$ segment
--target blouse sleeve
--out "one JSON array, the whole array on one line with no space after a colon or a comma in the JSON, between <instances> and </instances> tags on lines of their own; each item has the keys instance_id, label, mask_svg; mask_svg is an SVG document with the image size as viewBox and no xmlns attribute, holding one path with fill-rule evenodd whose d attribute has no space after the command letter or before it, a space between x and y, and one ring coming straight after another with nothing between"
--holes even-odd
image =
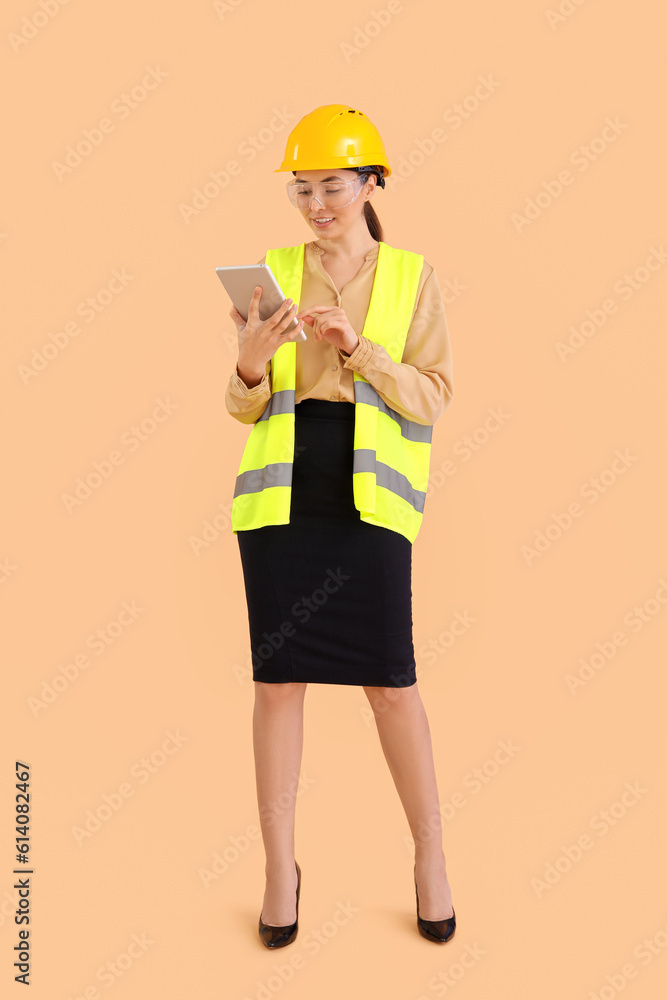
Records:
<instances>
[{"instance_id":1,"label":"blouse sleeve","mask_svg":"<svg viewBox=\"0 0 667 1000\"><path fill-rule=\"evenodd\" d=\"M351 368L367 379L386 403L403 416L420 423L433 425L453 399L453 366L450 340L443 302L435 270L431 268L422 288L407 336L401 363L394 362L384 347L359 334L359 344L350 356L339 349L345 368Z\"/></svg>"},{"instance_id":2,"label":"blouse sleeve","mask_svg":"<svg viewBox=\"0 0 667 1000\"><path fill-rule=\"evenodd\" d=\"M225 404L229 413L240 422L246 424L255 423L261 416L271 396L270 361L265 364L265 371L261 380L256 386L249 388L239 375L236 365L229 378L225 394ZM265 257L256 263L265 263Z\"/></svg>"}]
</instances>

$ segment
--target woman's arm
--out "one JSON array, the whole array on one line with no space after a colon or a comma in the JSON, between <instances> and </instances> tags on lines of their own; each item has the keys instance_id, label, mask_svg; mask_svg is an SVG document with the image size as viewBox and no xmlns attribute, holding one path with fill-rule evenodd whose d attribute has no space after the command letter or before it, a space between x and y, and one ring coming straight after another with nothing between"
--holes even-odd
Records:
<instances>
[{"instance_id":1,"label":"woman's arm","mask_svg":"<svg viewBox=\"0 0 667 1000\"><path fill-rule=\"evenodd\" d=\"M264 374L259 382L253 385L248 385L238 372L238 363L228 381L225 394L225 402L228 412L236 419L245 424L255 423L263 413L271 395L270 368L270 362L266 363ZM265 263L265 257L256 263Z\"/></svg>"},{"instance_id":2,"label":"woman's arm","mask_svg":"<svg viewBox=\"0 0 667 1000\"><path fill-rule=\"evenodd\" d=\"M271 396L270 373L270 363L267 363L264 375L257 385L250 387L245 383L238 373L238 368L233 372L228 382L225 394L225 402L228 412L240 422L247 424L256 422L262 414Z\"/></svg>"},{"instance_id":3,"label":"woman's arm","mask_svg":"<svg viewBox=\"0 0 667 1000\"><path fill-rule=\"evenodd\" d=\"M442 297L434 268L425 261L424 268L430 268L419 296L407 337L401 363L394 362L384 347L359 334L359 344L351 355L339 350L345 368L351 368L367 379L386 403L403 416L422 424L434 424L453 399L453 367L450 340Z\"/></svg>"}]
</instances>

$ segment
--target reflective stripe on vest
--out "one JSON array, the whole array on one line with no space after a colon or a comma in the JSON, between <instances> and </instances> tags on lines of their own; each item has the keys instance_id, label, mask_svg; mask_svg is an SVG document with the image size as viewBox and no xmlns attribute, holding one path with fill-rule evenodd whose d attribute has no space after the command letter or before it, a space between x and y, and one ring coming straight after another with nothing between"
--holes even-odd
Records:
<instances>
[{"instance_id":1,"label":"reflective stripe on vest","mask_svg":"<svg viewBox=\"0 0 667 1000\"><path fill-rule=\"evenodd\" d=\"M408 419L391 408L364 377L353 371L355 406L353 473L354 502L362 520L399 532L413 542L421 526L428 482L432 427ZM271 524L289 524L295 436L296 341L281 344L271 360L271 396L262 414L253 425L241 459L232 505L232 531L249 530ZM379 242L374 282L362 335L383 346L393 360L400 363L416 301L424 256ZM266 260L287 298L300 302L305 249L305 244L268 250Z\"/></svg>"}]
</instances>

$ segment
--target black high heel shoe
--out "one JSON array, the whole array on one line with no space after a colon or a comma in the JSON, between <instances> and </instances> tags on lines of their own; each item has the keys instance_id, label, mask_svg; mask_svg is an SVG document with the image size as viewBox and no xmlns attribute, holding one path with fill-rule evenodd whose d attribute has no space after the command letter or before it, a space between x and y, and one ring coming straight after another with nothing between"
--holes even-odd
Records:
<instances>
[{"instance_id":1,"label":"black high heel shoe","mask_svg":"<svg viewBox=\"0 0 667 1000\"><path fill-rule=\"evenodd\" d=\"M428 920L422 919L419 915L419 903L416 878L416 865L415 863L414 871L417 911L417 921L419 932L421 935L429 940L441 943L445 943L453 937L456 927L456 919L454 907L452 917L438 920Z\"/></svg>"},{"instance_id":2,"label":"black high heel shoe","mask_svg":"<svg viewBox=\"0 0 667 1000\"><path fill-rule=\"evenodd\" d=\"M301 875L301 871L299 865L295 862L297 873L296 904L296 919L293 924L280 926L265 924L260 913L259 920L259 931L260 937L264 945L269 948L276 948L283 947L291 943L295 939L298 929L298 915Z\"/></svg>"}]
</instances>

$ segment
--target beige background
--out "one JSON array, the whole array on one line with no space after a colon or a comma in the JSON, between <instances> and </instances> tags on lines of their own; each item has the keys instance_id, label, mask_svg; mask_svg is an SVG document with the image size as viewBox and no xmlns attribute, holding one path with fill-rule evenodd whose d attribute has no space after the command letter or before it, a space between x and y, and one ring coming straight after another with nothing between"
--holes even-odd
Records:
<instances>
[{"instance_id":1,"label":"beige background","mask_svg":"<svg viewBox=\"0 0 667 1000\"><path fill-rule=\"evenodd\" d=\"M13 761L28 761L32 776L32 993L33 998L397 998L658 998L666 981L664 680L667 577L664 519L665 86L663 10L658 4L559 0L493 5L416 1L285 6L260 0L175 5L9 2L3 8L5 117L0 252L9 305L3 326L1 603L5 652L1 769L0 972L3 995L23 995L14 981ZM446 304L454 358L455 397L433 433L433 486L414 551L414 635L420 687L431 725L445 826L445 848L459 928L440 951L417 934L409 831L360 688L312 685L307 694L304 762L297 811L297 856L303 871L299 938L283 952L266 952L255 933L264 884L252 761L249 639L238 549L227 516L247 429L226 414L222 392L236 359L235 332L214 266L256 260L268 249L313 238L286 198L280 166L289 129L311 109L335 101L362 108L382 133L394 175L374 199L389 244L422 253L436 268ZM100 482L70 510L65 499L98 468ZM93 144L65 170L58 166L89 130ZM594 664L576 689L567 686L586 661ZM473 621L457 636L450 626L466 616ZM580 346L559 357L577 328ZM97 830L77 835L98 811ZM530 558L539 531L546 544Z\"/></svg>"}]
</instances>

